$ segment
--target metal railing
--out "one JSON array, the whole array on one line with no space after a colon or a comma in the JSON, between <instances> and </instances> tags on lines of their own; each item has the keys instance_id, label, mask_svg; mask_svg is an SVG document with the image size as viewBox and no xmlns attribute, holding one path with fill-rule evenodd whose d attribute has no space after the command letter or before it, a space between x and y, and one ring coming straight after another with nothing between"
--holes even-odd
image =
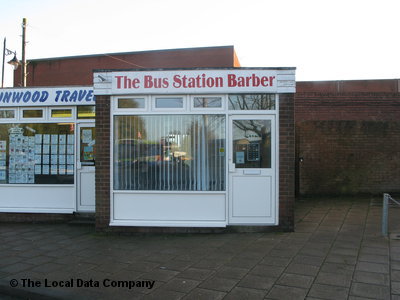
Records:
<instances>
[{"instance_id":1,"label":"metal railing","mask_svg":"<svg viewBox=\"0 0 400 300\"><path fill-rule=\"evenodd\" d=\"M390 196L390 194L384 193L383 196L382 218L382 235L384 236L388 236L388 221L389 205L389 201L391 201L399 206L400 206L400 202L396 201L395 199Z\"/></svg>"}]
</instances>

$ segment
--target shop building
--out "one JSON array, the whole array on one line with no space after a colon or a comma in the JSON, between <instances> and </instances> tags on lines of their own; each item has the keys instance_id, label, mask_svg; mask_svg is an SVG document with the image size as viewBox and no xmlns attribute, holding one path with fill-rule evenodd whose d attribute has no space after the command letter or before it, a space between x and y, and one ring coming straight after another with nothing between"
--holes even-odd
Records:
<instances>
[{"instance_id":1,"label":"shop building","mask_svg":"<svg viewBox=\"0 0 400 300\"><path fill-rule=\"evenodd\" d=\"M295 84L293 68L265 68L241 69L232 46L125 53L33 60L28 65L28 88L2 90L3 96L1 121L4 158L1 206L0 220L48 220L78 212L95 212L97 230L146 230L150 227L165 230L181 228L222 227L238 225L278 227L287 230L293 230L294 180L294 101ZM93 67L126 68L127 64L141 68L157 67L157 69L120 71L115 83L118 89L106 87L113 72L95 73L96 98L91 86L74 86L93 83ZM82 100L83 93L92 95L90 101ZM19 137L9 136L18 131ZM134 72L139 77L129 78ZM18 75L14 83L18 87Z\"/></svg>"},{"instance_id":2,"label":"shop building","mask_svg":"<svg viewBox=\"0 0 400 300\"><path fill-rule=\"evenodd\" d=\"M2 220L18 219L21 214L71 214L75 212L95 212L95 130L95 100L92 86L76 86L73 87L13 88L0 90L0 211Z\"/></svg>"},{"instance_id":3,"label":"shop building","mask_svg":"<svg viewBox=\"0 0 400 300\"><path fill-rule=\"evenodd\" d=\"M229 226L276 226L288 230L293 230L294 182L294 112L295 68L200 68L196 69L100 70L94 72L94 93L96 97L96 129L97 133L96 184L96 226L98 230L118 230L146 231L175 230L179 228L221 228Z\"/></svg>"}]
</instances>

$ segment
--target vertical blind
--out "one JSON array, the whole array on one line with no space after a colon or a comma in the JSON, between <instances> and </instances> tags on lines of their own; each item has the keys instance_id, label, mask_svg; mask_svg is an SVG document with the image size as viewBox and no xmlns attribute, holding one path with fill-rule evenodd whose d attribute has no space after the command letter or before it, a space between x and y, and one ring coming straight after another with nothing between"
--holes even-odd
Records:
<instances>
[{"instance_id":1,"label":"vertical blind","mask_svg":"<svg viewBox=\"0 0 400 300\"><path fill-rule=\"evenodd\" d=\"M225 189L225 115L131 115L127 116L114 116L114 190L120 190L191 191L221 191Z\"/></svg>"}]
</instances>

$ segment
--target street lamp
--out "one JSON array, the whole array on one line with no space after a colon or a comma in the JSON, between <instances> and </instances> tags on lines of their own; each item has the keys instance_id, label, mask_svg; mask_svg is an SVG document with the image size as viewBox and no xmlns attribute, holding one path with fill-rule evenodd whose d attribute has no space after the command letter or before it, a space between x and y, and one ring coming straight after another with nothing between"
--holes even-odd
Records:
<instances>
[{"instance_id":1,"label":"street lamp","mask_svg":"<svg viewBox=\"0 0 400 300\"><path fill-rule=\"evenodd\" d=\"M16 51L12 51L6 48L6 38L4 38L3 56L2 69L2 82L1 86L3 89L4 85L4 68L5 58L6 56L14 54L14 58L7 63L11 64L14 68L15 71L21 63L17 58L16 55Z\"/></svg>"},{"instance_id":2,"label":"street lamp","mask_svg":"<svg viewBox=\"0 0 400 300\"><path fill-rule=\"evenodd\" d=\"M8 64L12 65L14 68L15 71L21 63L17 58L16 55L15 51L14 53L14 58L12 60L8 61Z\"/></svg>"}]
</instances>

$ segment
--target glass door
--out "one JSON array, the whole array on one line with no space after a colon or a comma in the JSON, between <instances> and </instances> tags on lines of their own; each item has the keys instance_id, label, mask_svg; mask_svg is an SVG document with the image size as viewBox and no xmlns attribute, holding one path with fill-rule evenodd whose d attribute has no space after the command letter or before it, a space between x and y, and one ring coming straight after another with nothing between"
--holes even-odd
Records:
<instances>
[{"instance_id":1,"label":"glass door","mask_svg":"<svg viewBox=\"0 0 400 300\"><path fill-rule=\"evenodd\" d=\"M77 167L77 210L81 212L95 212L95 139L96 141L95 127L95 123L82 123L78 125L78 144Z\"/></svg>"},{"instance_id":2,"label":"glass door","mask_svg":"<svg viewBox=\"0 0 400 300\"><path fill-rule=\"evenodd\" d=\"M268 225L275 224L277 220L276 215L277 202L275 182L276 180L276 143L275 120L275 116L245 115L230 116L229 122L230 130L230 143L231 147L229 157L229 224L234 224L253 225L251 224Z\"/></svg>"}]
</instances>

